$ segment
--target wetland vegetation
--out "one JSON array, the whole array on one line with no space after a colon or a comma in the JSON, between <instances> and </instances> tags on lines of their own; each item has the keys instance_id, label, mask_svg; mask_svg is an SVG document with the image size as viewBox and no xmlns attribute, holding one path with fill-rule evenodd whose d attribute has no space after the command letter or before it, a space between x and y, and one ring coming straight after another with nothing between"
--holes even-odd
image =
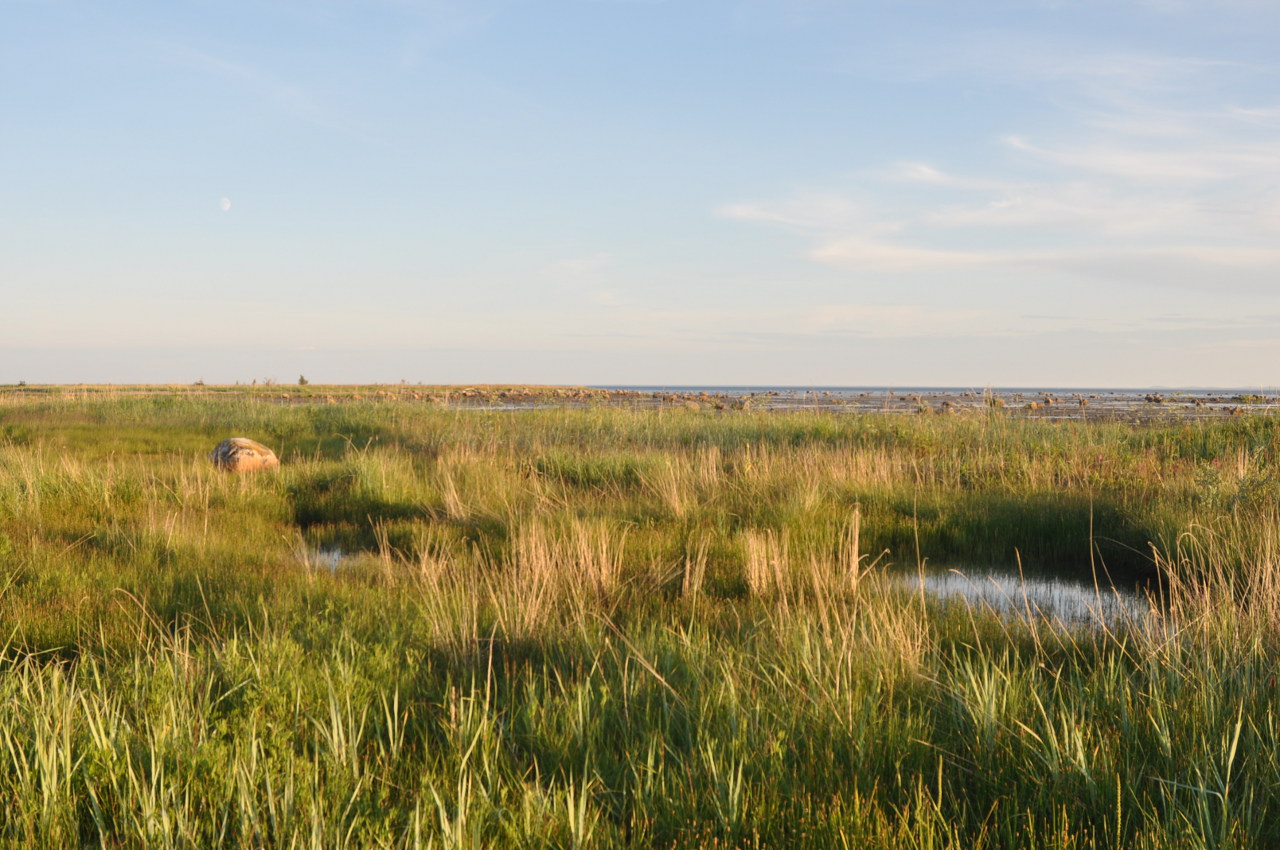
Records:
<instances>
[{"instance_id":1,"label":"wetland vegetation","mask_svg":"<svg viewBox=\"0 0 1280 850\"><path fill-rule=\"evenodd\" d=\"M593 847L1210 848L1280 846L1280 584L1277 580L1280 420L1268 414L1141 423L1038 420L995 407L939 417L630 406L591 395L572 407L490 411L392 395L334 399L313 384L287 405L240 392L0 393L0 844L7 846L199 847ZM1078 623L976 608L899 580L927 564L998 564L1067 575L1145 580L1159 596L1146 615ZM282 459L278 472L231 476L212 468L208 450L231 435L261 440Z\"/></svg>"}]
</instances>

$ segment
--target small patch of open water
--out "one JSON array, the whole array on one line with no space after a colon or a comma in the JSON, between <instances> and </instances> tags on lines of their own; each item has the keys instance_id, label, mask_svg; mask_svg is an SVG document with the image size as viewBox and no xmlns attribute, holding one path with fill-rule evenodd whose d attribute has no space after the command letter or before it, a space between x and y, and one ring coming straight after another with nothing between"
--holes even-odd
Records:
<instances>
[{"instance_id":1,"label":"small patch of open water","mask_svg":"<svg viewBox=\"0 0 1280 850\"><path fill-rule=\"evenodd\" d=\"M1157 605L1139 583L1109 582L1104 576L1096 583L1083 579L1043 573L1027 574L1006 568L977 566L962 568L944 568L928 566L922 571L899 574L898 580L911 590L919 590L941 599L956 598L981 611L990 611L1008 618L1057 621L1067 625L1090 625L1112 627L1122 622L1140 623L1152 614ZM309 547L299 553L300 561L310 569L336 575L353 556L336 546L325 547Z\"/></svg>"},{"instance_id":2,"label":"small patch of open water","mask_svg":"<svg viewBox=\"0 0 1280 850\"><path fill-rule=\"evenodd\" d=\"M1124 621L1137 622L1147 617L1153 612L1153 602L1138 584L1112 583L1100 575L1098 582L1042 573L1021 574L1015 570L981 567L943 569L928 567L922 572L910 573L902 577L903 584L941 598L959 598L978 610L989 610L1006 617L1056 620L1068 625L1114 625Z\"/></svg>"},{"instance_id":3,"label":"small patch of open water","mask_svg":"<svg viewBox=\"0 0 1280 850\"><path fill-rule=\"evenodd\" d=\"M339 568L349 556L338 547L325 547L315 548L309 547L299 552L299 558L305 566L313 570L326 571L332 574L336 574Z\"/></svg>"}]
</instances>

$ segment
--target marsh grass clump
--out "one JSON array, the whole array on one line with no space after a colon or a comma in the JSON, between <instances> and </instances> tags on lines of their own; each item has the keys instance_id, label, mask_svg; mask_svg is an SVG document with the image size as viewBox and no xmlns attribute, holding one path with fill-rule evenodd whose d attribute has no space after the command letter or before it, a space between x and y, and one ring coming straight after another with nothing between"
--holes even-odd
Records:
<instances>
[{"instance_id":1,"label":"marsh grass clump","mask_svg":"<svg viewBox=\"0 0 1280 850\"><path fill-rule=\"evenodd\" d=\"M1270 417L1142 425L1024 420L997 409L926 418L615 407L497 411L306 396L284 403L245 391L220 395L13 395L0 401L0 836L3 846L672 847L737 846L1055 848L1259 847L1280 844L1280 707L1273 660L1280 641L1278 426ZM1082 575L1130 572L1150 577L1154 597L1141 613L1071 625L1027 611L1002 613L928 595L895 577L931 562L1017 562ZM252 432L277 450L283 467L271 476L223 476L204 459L214 436Z\"/></svg>"}]
</instances>

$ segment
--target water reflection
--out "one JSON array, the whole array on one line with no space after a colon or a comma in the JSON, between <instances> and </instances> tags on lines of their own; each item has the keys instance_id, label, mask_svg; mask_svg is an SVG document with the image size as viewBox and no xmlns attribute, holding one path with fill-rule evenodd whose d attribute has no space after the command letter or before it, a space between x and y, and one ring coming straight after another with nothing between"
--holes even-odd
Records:
<instances>
[{"instance_id":1,"label":"water reflection","mask_svg":"<svg viewBox=\"0 0 1280 850\"><path fill-rule=\"evenodd\" d=\"M308 547L300 552L299 558L307 568L326 571L332 574L336 574L339 568L348 557L339 547L324 547L316 548Z\"/></svg>"},{"instance_id":2,"label":"water reflection","mask_svg":"<svg viewBox=\"0 0 1280 850\"><path fill-rule=\"evenodd\" d=\"M923 572L904 575L902 580L910 586L940 598L957 598L978 609L990 610L1006 616L1033 619L1051 619L1070 625L1094 624L1111 626L1121 622L1140 622L1152 613L1152 605L1148 596L1138 584L1112 583L1100 575L1098 582L1043 574L1022 574L1014 570L996 568L972 567L944 569L928 568Z\"/></svg>"},{"instance_id":3,"label":"water reflection","mask_svg":"<svg viewBox=\"0 0 1280 850\"><path fill-rule=\"evenodd\" d=\"M1006 617L1053 620L1069 625L1104 625L1110 627L1122 622L1145 623L1153 612L1151 597L1139 582L1112 582L1101 576L1098 582L1052 574L1025 574L1006 568L990 567L940 568L928 565L924 571L901 574L899 578L904 585L942 599L958 599L979 610L989 610ZM298 555L307 568L335 575L351 563L352 556L336 546L304 548Z\"/></svg>"}]
</instances>

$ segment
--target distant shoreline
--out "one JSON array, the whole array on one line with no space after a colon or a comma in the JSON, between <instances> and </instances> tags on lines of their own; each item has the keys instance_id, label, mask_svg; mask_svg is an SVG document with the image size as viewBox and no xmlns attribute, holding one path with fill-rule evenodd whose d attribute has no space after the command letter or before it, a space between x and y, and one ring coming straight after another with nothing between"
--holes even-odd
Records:
<instances>
[{"instance_id":1,"label":"distant shoreline","mask_svg":"<svg viewBox=\"0 0 1280 850\"><path fill-rule=\"evenodd\" d=\"M0 400L104 400L123 397L164 397L215 398L281 405L374 403L413 404L495 411L597 407L706 410L713 411L823 412L847 414L979 414L992 412L1050 421L1124 421L1131 422L1184 421L1273 412L1280 408L1280 393L1244 390L953 388L689 386L679 387L639 386L626 387L480 384L466 385L430 385L405 383L389 384L156 384L0 385Z\"/></svg>"},{"instance_id":2,"label":"distant shoreline","mask_svg":"<svg viewBox=\"0 0 1280 850\"><path fill-rule=\"evenodd\" d=\"M1211 394L1280 395L1280 384L1263 386L1174 386L1158 385L1131 387L1066 386L1052 385L909 385L743 384L626 384L454 383L398 382L311 383L302 385L292 382L267 382L231 383L73 383L0 383L0 392L53 390L158 391L290 390L301 389L310 391L367 389L372 390L411 389L461 391L466 389L489 390L593 390L639 392L710 392L737 394L772 392L909 393L981 393L985 391L1000 393L1083 393L1125 395L1155 392L1170 394Z\"/></svg>"}]
</instances>

